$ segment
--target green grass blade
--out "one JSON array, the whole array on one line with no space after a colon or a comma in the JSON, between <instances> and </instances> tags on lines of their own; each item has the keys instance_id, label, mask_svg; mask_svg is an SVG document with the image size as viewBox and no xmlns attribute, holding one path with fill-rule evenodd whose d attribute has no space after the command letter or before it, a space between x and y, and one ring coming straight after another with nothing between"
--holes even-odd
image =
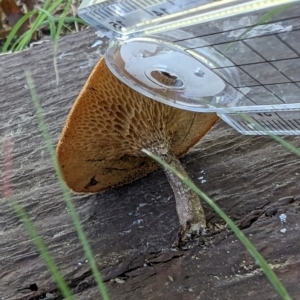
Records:
<instances>
[{"instance_id":1,"label":"green grass blade","mask_svg":"<svg viewBox=\"0 0 300 300\"><path fill-rule=\"evenodd\" d=\"M42 8L43 8L43 9L48 11L48 9L52 1L53 0L46 0Z\"/></svg>"},{"instance_id":2,"label":"green grass blade","mask_svg":"<svg viewBox=\"0 0 300 300\"><path fill-rule=\"evenodd\" d=\"M23 50L30 41L32 36L37 30L40 26L40 25L47 17L47 15L41 11L39 11L38 14L38 16L35 21L27 32L27 33L22 40L16 49L16 51L20 51ZM50 5L51 1L47 1L44 6L43 9L47 11L50 15L51 14L53 10L57 8L64 0L56 0L51 6L47 8L48 5Z\"/></svg>"},{"instance_id":3,"label":"green grass blade","mask_svg":"<svg viewBox=\"0 0 300 300\"><path fill-rule=\"evenodd\" d=\"M273 134L272 132L268 131L264 128L257 122L252 119L245 114L242 114L241 112L241 116L253 126L258 130L261 131L265 132L266 134L281 144L293 153L300 157L300 150L292 144L286 141L279 136Z\"/></svg>"},{"instance_id":4,"label":"green grass blade","mask_svg":"<svg viewBox=\"0 0 300 300\"><path fill-rule=\"evenodd\" d=\"M37 9L42 12L46 15L47 15L50 29L50 34L51 40L54 40L56 36L56 28L55 23L53 19L53 17L49 12L45 10L40 8L41 9Z\"/></svg>"},{"instance_id":5,"label":"green grass blade","mask_svg":"<svg viewBox=\"0 0 300 300\"><path fill-rule=\"evenodd\" d=\"M22 221L33 242L38 250L49 271L50 271L53 276L58 287L61 292L66 299L75 300L72 293L62 275L58 269L55 263L42 239L39 235L36 229L31 222L29 217L23 207L16 202L17 201L12 199L11 203L12 203L14 209L17 214Z\"/></svg>"},{"instance_id":6,"label":"green grass blade","mask_svg":"<svg viewBox=\"0 0 300 300\"><path fill-rule=\"evenodd\" d=\"M26 34L26 31L25 33L18 37L17 39L12 45L10 49L13 53L14 52L16 48L19 44Z\"/></svg>"},{"instance_id":7,"label":"green grass blade","mask_svg":"<svg viewBox=\"0 0 300 300\"><path fill-rule=\"evenodd\" d=\"M39 99L35 90L32 78L29 72L26 72L27 83L29 88L36 113L38 119L38 123L41 130L44 139L54 167L62 190L63 192L63 196L72 219L80 241L83 247L86 257L87 258L99 290L104 300L109 300L108 294L106 290L105 286L102 280L100 272L98 270L96 261L93 255L80 221L71 198L69 190L64 181L63 176L58 163L52 143L52 139L48 130L46 124L43 111L39 103Z\"/></svg>"},{"instance_id":8,"label":"green grass blade","mask_svg":"<svg viewBox=\"0 0 300 300\"><path fill-rule=\"evenodd\" d=\"M10 33L7 37L6 41L3 46L2 48L2 52L7 52L10 44L11 44L11 42L15 36L20 27L33 15L37 13L37 11L32 11L27 13L21 18L20 19L15 25L12 29Z\"/></svg>"},{"instance_id":9,"label":"green grass blade","mask_svg":"<svg viewBox=\"0 0 300 300\"><path fill-rule=\"evenodd\" d=\"M248 28L240 35L236 38L237 41L241 39L254 28L270 20L274 17L283 12L287 9L296 4L294 3L290 4L288 4L277 7L268 12L261 17L254 25ZM233 44L237 42L236 41L232 42L225 48L224 53L226 53L233 45Z\"/></svg>"},{"instance_id":10,"label":"green grass blade","mask_svg":"<svg viewBox=\"0 0 300 300\"><path fill-rule=\"evenodd\" d=\"M285 288L280 281L276 275L262 256L256 249L250 241L228 216L223 211L219 206L196 186L193 182L186 178L182 175L176 170L167 164L162 160L144 148L142 151L162 165L165 168L169 170L175 174L190 188L194 191L212 207L218 214L229 226L246 248L249 253L253 256L256 261L260 266L273 286L277 291L283 300L292 300Z\"/></svg>"},{"instance_id":11,"label":"green grass blade","mask_svg":"<svg viewBox=\"0 0 300 300\"><path fill-rule=\"evenodd\" d=\"M65 17L65 21L63 25L63 27L67 29L70 32L72 32L72 28L71 27L66 24L68 23L75 23L75 22L83 24L88 26L88 24L82 20L76 17ZM44 27L49 25L49 21L47 19L40 24L40 28ZM58 23L60 19L61 18L53 17L52 15L52 21L53 19L54 23Z\"/></svg>"},{"instance_id":12,"label":"green grass blade","mask_svg":"<svg viewBox=\"0 0 300 300\"><path fill-rule=\"evenodd\" d=\"M11 158L12 147L12 143L10 143L10 140L6 139L4 142L4 151L3 149L4 157L4 184L3 191L4 197L9 199L15 212L19 217L23 223L25 228L29 234L33 243L34 243L47 267L50 271L53 277L56 282L59 289L65 298L71 300L75 300L72 293L63 277L59 271L55 263L42 239L35 228L30 219L24 208L14 199L12 195L12 191L10 187L12 156Z\"/></svg>"},{"instance_id":13,"label":"green grass blade","mask_svg":"<svg viewBox=\"0 0 300 300\"><path fill-rule=\"evenodd\" d=\"M72 0L68 0L68 1L65 7L64 8L62 15L60 17L57 28L56 35L54 38L53 55L54 66L56 77L56 83L58 86L59 82L59 74L57 66L57 60L58 46L58 42L61 31L65 21L65 18L71 6L72 2Z\"/></svg>"},{"instance_id":14,"label":"green grass blade","mask_svg":"<svg viewBox=\"0 0 300 300\"><path fill-rule=\"evenodd\" d=\"M65 19L65 23L77 22L82 24L85 25L89 26L89 24L83 20L77 17L66 16ZM53 15L53 21L56 23L58 23L60 19L60 17L54 17ZM50 24L46 21L45 21L40 24L40 26L43 26L48 25Z\"/></svg>"},{"instance_id":15,"label":"green grass blade","mask_svg":"<svg viewBox=\"0 0 300 300\"><path fill-rule=\"evenodd\" d=\"M57 36L56 38L58 39L61 33L62 28L65 21L66 16L71 7L72 3L72 0L68 0L66 6L65 6L62 14L59 19L59 21L57 27Z\"/></svg>"}]
</instances>

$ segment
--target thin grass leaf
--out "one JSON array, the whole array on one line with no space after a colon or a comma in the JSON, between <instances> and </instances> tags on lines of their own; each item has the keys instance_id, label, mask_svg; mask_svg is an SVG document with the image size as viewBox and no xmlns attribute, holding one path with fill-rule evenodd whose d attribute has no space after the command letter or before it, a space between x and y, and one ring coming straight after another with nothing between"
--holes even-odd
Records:
<instances>
[{"instance_id":1,"label":"thin grass leaf","mask_svg":"<svg viewBox=\"0 0 300 300\"><path fill-rule=\"evenodd\" d=\"M44 6L39 12L39 16L38 17L35 21L31 29L28 34L28 36L25 36L23 40L20 43L19 47L15 49L18 50L23 49L25 43L25 46L28 42L28 37L30 36L31 37L34 32L39 28L41 23L45 20L46 16L51 16L52 11L56 9L63 1L64 0L57 0L50 6L51 1L47 1ZM51 32L52 39L54 40L53 55L53 63L56 76L56 82L58 86L59 80L59 74L57 66L57 61L58 37L57 32L59 32L55 30L55 25L54 25Z\"/></svg>"},{"instance_id":2,"label":"thin grass leaf","mask_svg":"<svg viewBox=\"0 0 300 300\"><path fill-rule=\"evenodd\" d=\"M59 20L57 28L57 31L54 43L53 51L54 51L53 55L54 65L56 77L56 83L58 86L59 82L59 75L57 67L57 61L58 45L58 40L61 33L62 28L64 24L66 16L72 4L72 0L68 0L67 5L66 5L62 14Z\"/></svg>"},{"instance_id":3,"label":"thin grass leaf","mask_svg":"<svg viewBox=\"0 0 300 300\"><path fill-rule=\"evenodd\" d=\"M68 25L66 24L67 22L64 24L63 25L63 26L68 32L72 32L73 29ZM47 20L43 22L39 28L40 29L41 29L46 26L49 26L49 22ZM52 39L52 40L56 40L54 39L56 38Z\"/></svg>"},{"instance_id":4,"label":"thin grass leaf","mask_svg":"<svg viewBox=\"0 0 300 300\"><path fill-rule=\"evenodd\" d=\"M30 42L31 39L33 35L36 31L34 24L36 23L34 23L31 27L25 34L17 46L16 45L15 51L21 51L25 49ZM39 16L41 13L37 11L34 12L38 14L37 20L39 17Z\"/></svg>"},{"instance_id":5,"label":"thin grass leaf","mask_svg":"<svg viewBox=\"0 0 300 300\"><path fill-rule=\"evenodd\" d=\"M70 32L72 32L72 28L65 23L67 23L66 21L63 25L64 28L66 29Z\"/></svg>"},{"instance_id":6,"label":"thin grass leaf","mask_svg":"<svg viewBox=\"0 0 300 300\"><path fill-rule=\"evenodd\" d=\"M77 17L70 17L66 16L65 19L65 23L72 23L76 22L81 24L89 26L89 24L83 20ZM47 20L43 22L40 24L40 27L49 25L49 23ZM59 22L60 18L61 17L53 17L55 16L52 17L54 22L57 23Z\"/></svg>"},{"instance_id":7,"label":"thin grass leaf","mask_svg":"<svg viewBox=\"0 0 300 300\"><path fill-rule=\"evenodd\" d=\"M57 28L57 39L59 38L63 25L65 21L66 16L71 7L72 3L72 0L68 0L67 5L66 5L62 14L60 17Z\"/></svg>"},{"instance_id":8,"label":"thin grass leaf","mask_svg":"<svg viewBox=\"0 0 300 300\"><path fill-rule=\"evenodd\" d=\"M10 49L13 53L20 42L24 37L26 33L26 32L24 33L19 37L17 39L12 45L10 48Z\"/></svg>"},{"instance_id":9,"label":"thin grass leaf","mask_svg":"<svg viewBox=\"0 0 300 300\"><path fill-rule=\"evenodd\" d=\"M6 41L3 46L2 48L2 52L7 52L10 44L11 44L11 42L15 36L20 27L33 15L38 12L35 11L34 11L26 13L22 18L21 17L12 29L8 36L7 37Z\"/></svg>"},{"instance_id":10,"label":"thin grass leaf","mask_svg":"<svg viewBox=\"0 0 300 300\"><path fill-rule=\"evenodd\" d=\"M35 14L39 14L34 23L29 30L28 30L18 38L11 48L12 51L20 51L24 49L28 44L30 41L33 34L39 26L40 20L40 15L38 12L38 10L34 10L25 14L16 24L8 36L6 41L2 49L2 52L7 52L12 40L15 36L16 33L26 20ZM50 5L52 1L48 0L44 3L43 10L47 11L48 6ZM51 8L51 9L55 6L54 10L56 8L55 4ZM64 0L61 0L57 6L63 1Z\"/></svg>"},{"instance_id":11,"label":"thin grass leaf","mask_svg":"<svg viewBox=\"0 0 300 300\"><path fill-rule=\"evenodd\" d=\"M38 29L40 25L47 17L47 15L41 11L38 11L38 16L35 21L30 28L24 38L16 49L16 51L20 51L24 49L28 43L29 43L32 36ZM50 15L52 12L52 11L56 9L64 0L56 0L49 8L45 9L43 6L43 9L47 11ZM51 1L47 1L47 5L51 3Z\"/></svg>"},{"instance_id":12,"label":"thin grass leaf","mask_svg":"<svg viewBox=\"0 0 300 300\"><path fill-rule=\"evenodd\" d=\"M62 4L65 0L55 0L57 1L53 2L53 4L47 8L43 7L43 9L47 10L50 14L51 13L57 8L58 8L58 6ZM48 2L52 3L51 1Z\"/></svg>"},{"instance_id":13,"label":"thin grass leaf","mask_svg":"<svg viewBox=\"0 0 300 300\"><path fill-rule=\"evenodd\" d=\"M52 0L46 0L42 8L43 8L43 9L48 11L48 9L50 5L52 2Z\"/></svg>"},{"instance_id":14,"label":"thin grass leaf","mask_svg":"<svg viewBox=\"0 0 300 300\"><path fill-rule=\"evenodd\" d=\"M242 117L258 130L263 132L281 144L293 153L300 157L300 150L297 148L292 144L286 141L279 136L275 135L270 131L269 131L264 128L257 122L249 117L245 114L241 114Z\"/></svg>"},{"instance_id":15,"label":"thin grass leaf","mask_svg":"<svg viewBox=\"0 0 300 300\"><path fill-rule=\"evenodd\" d=\"M51 256L45 244L30 220L30 218L22 206L18 204L16 200L12 199L11 200L12 205L16 213L22 221L26 229L30 236L32 241L35 245L39 252L48 269L51 273L56 283L64 298L71 300L75 300L70 289L69 288L65 280L56 265L54 260Z\"/></svg>"},{"instance_id":16,"label":"thin grass leaf","mask_svg":"<svg viewBox=\"0 0 300 300\"><path fill-rule=\"evenodd\" d=\"M39 252L48 269L49 269L59 289L65 298L71 300L76 300L72 295L72 293L62 275L59 271L54 261L47 248L35 227L31 221L30 218L23 207L22 207L12 195L12 191L10 187L11 173L12 165L12 144L9 139L4 139L4 151L3 149L4 156L4 183L3 192L5 197L9 199L15 212L19 217L23 223L26 229L30 236L32 241Z\"/></svg>"},{"instance_id":17,"label":"thin grass leaf","mask_svg":"<svg viewBox=\"0 0 300 300\"><path fill-rule=\"evenodd\" d=\"M171 171L177 176L190 188L194 191L212 207L218 214L229 226L246 248L249 253L251 254L262 269L273 286L277 291L283 300L292 300L285 288L280 281L276 275L265 260L250 241L243 233L218 205L204 193L191 181L185 177L158 157L147 150L143 149L142 151L162 165L165 168Z\"/></svg>"},{"instance_id":18,"label":"thin grass leaf","mask_svg":"<svg viewBox=\"0 0 300 300\"><path fill-rule=\"evenodd\" d=\"M56 28L55 23L53 19L53 16L47 11L41 8L37 9L47 15L50 29L50 34L51 40L55 41L54 40L56 36Z\"/></svg>"},{"instance_id":19,"label":"thin grass leaf","mask_svg":"<svg viewBox=\"0 0 300 300\"><path fill-rule=\"evenodd\" d=\"M290 3L292 4L288 4L278 7L275 8L265 14L252 26L246 29L243 33L239 35L236 39L238 41L241 39L254 28L270 20L274 17L283 12L287 9L296 4L294 3ZM233 45L233 44L237 42L236 41L232 42L225 48L224 53L226 53Z\"/></svg>"},{"instance_id":20,"label":"thin grass leaf","mask_svg":"<svg viewBox=\"0 0 300 300\"><path fill-rule=\"evenodd\" d=\"M72 201L68 187L66 185L55 154L55 151L52 144L52 140L49 132L47 128L45 120L43 111L39 103L39 101L33 82L30 72L27 71L26 74L27 82L34 106L38 120L39 125L49 153L51 157L51 160L57 175L59 183L63 193L63 197L65 201L73 222L78 235L80 241L82 245L87 259L92 271L94 277L97 284L98 289L102 296L103 300L110 300L104 284L100 273L98 270L97 264L85 234L81 225L81 223Z\"/></svg>"}]
</instances>

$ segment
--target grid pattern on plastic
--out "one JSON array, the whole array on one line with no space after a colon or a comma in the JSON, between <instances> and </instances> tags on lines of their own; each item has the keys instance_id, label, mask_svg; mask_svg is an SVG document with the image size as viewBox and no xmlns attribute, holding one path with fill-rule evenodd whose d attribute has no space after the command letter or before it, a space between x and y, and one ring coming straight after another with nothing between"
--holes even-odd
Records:
<instances>
[{"instance_id":1,"label":"grid pattern on plastic","mask_svg":"<svg viewBox=\"0 0 300 300\"><path fill-rule=\"evenodd\" d=\"M279 112L257 113L251 113L247 114L247 119L243 118L243 116L239 114L234 114L220 115L223 120L230 125L243 134L250 135L266 135L270 132L277 135L300 135L300 128L299 111L292 111L290 112Z\"/></svg>"},{"instance_id":2,"label":"grid pattern on plastic","mask_svg":"<svg viewBox=\"0 0 300 300\"><path fill-rule=\"evenodd\" d=\"M200 52L206 49L211 53L226 56L223 60L223 67L219 68L213 68L211 69L239 92L242 100L240 105L258 105L281 104L300 103L300 5L298 4L282 12L274 19L268 23L266 23L252 27L254 23L260 19L267 11L256 12L250 15L240 16L228 19L219 20L211 24L206 24L182 29L194 37L179 39L175 42L186 47ZM228 78L227 72L230 68L236 72L234 78Z\"/></svg>"}]
</instances>

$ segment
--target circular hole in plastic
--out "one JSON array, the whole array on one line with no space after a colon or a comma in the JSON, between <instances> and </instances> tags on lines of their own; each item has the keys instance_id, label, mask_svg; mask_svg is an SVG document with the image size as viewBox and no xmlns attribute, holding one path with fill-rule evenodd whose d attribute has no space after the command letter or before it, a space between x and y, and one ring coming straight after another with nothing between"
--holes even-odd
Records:
<instances>
[{"instance_id":1,"label":"circular hole in plastic","mask_svg":"<svg viewBox=\"0 0 300 300\"><path fill-rule=\"evenodd\" d=\"M178 87L183 87L184 84L183 83L177 76L168 72L159 70L154 70L150 72L151 77L152 77L157 83L166 87L173 88L175 87L180 88Z\"/></svg>"}]
</instances>

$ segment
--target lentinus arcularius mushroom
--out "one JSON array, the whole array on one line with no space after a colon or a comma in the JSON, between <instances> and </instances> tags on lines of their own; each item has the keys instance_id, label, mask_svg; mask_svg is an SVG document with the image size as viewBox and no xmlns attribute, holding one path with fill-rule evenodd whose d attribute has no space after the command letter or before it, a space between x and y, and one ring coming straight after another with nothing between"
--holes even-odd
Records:
<instances>
[{"instance_id":1,"label":"lentinus arcularius mushroom","mask_svg":"<svg viewBox=\"0 0 300 300\"><path fill-rule=\"evenodd\" d=\"M178 159L188 152L212 127L219 118L215 113L202 113L183 110L158 102L143 95L130 88L113 75L102 57L93 70L70 111L61 134L56 150L58 162L62 171L65 182L70 189L77 193L95 193L130 183L147 175L160 167L156 161L141 151L145 149L151 152L173 167L186 177L189 177ZM182 239L189 234L196 234L206 227L206 217L199 196L181 181L178 177L168 170L164 169L166 175L174 193L177 213L182 227L181 235Z\"/></svg>"}]
</instances>

